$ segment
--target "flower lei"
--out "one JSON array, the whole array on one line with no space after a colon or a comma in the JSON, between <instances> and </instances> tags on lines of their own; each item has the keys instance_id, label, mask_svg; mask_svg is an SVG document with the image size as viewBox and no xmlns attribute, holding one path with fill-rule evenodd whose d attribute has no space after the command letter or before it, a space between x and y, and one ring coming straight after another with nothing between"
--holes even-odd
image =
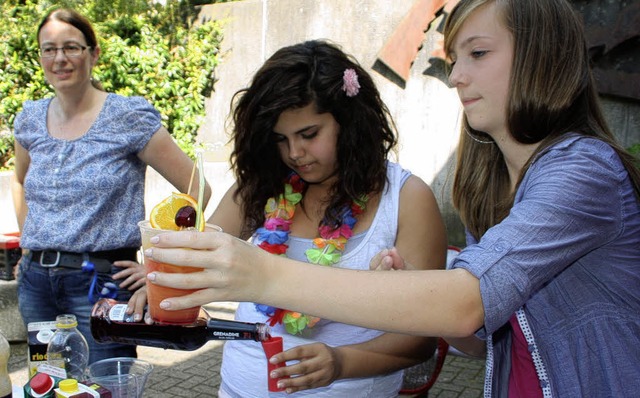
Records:
<instances>
[{"instance_id":1,"label":"flower lei","mask_svg":"<svg viewBox=\"0 0 640 398\"><path fill-rule=\"evenodd\" d=\"M257 229L254 239L255 244L267 252L279 255L286 255L290 230L296 206L302 199L302 192L304 188L304 183L298 174L291 173L285 182L285 192L276 198L269 198L265 206L265 221L263 227ZM340 218L341 224L335 229L327 225L321 224L318 229L320 237L313 239L314 247L306 250L305 254L309 263L331 266L340 261L346 243L353 233L353 227L357 221L355 217L364 211L367 199L365 196L362 200L354 200L350 206L345 206ZM269 317L269 325L273 326L278 323L282 323L288 333L293 334L301 333L306 327L312 327L321 319L315 317L291 311L260 304L255 304L257 310Z\"/></svg>"}]
</instances>

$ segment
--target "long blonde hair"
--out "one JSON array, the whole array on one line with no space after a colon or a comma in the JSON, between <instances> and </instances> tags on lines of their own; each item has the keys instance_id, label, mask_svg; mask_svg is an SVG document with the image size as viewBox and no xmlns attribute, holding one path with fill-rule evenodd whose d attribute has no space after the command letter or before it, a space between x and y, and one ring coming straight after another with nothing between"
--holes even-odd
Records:
<instances>
[{"instance_id":1,"label":"long blonde hair","mask_svg":"<svg viewBox=\"0 0 640 398\"><path fill-rule=\"evenodd\" d=\"M517 186L536 155L572 132L600 139L608 144L617 152L629 174L636 193L640 199L640 172L633 162L635 158L618 143L608 127L602 113L596 88L590 69L588 53L582 22L570 4L565 0L461 0L452 11L446 22L444 31L446 52L451 53L454 39L469 16L484 4L496 3L503 25L513 34L514 52L507 109L508 130L515 140L524 144L540 143L538 147L522 169ZM514 198L503 156L496 145L478 143L468 135L489 136L470 127L467 120L463 117L453 190L453 204L459 211L462 221L473 236L478 239L491 227L504 219L512 206Z\"/></svg>"}]
</instances>

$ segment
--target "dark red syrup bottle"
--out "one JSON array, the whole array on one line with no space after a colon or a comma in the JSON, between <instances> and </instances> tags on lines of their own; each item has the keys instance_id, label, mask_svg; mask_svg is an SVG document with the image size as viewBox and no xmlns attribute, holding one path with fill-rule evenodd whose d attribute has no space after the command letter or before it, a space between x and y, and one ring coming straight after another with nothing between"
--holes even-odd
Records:
<instances>
[{"instance_id":1,"label":"dark red syrup bottle","mask_svg":"<svg viewBox=\"0 0 640 398\"><path fill-rule=\"evenodd\" d=\"M169 349L192 351L202 347L208 340L246 340L265 341L270 338L269 326L263 323L251 323L213 318L203 309L195 323L185 325L157 324L149 325L143 322L134 322L131 316L126 314L127 304L118 302L112 299L102 298L94 305L90 320L91 332L97 343L116 343L138 345Z\"/></svg>"}]
</instances>

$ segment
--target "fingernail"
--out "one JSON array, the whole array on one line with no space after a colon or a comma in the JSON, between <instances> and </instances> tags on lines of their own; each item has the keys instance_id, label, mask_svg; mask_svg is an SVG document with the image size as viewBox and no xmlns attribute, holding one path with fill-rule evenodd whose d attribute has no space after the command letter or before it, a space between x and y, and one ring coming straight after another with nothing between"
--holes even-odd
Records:
<instances>
[{"instance_id":1,"label":"fingernail","mask_svg":"<svg viewBox=\"0 0 640 398\"><path fill-rule=\"evenodd\" d=\"M141 320L141 315L139 314L134 314L134 322L135 320L137 322Z\"/></svg>"},{"instance_id":2,"label":"fingernail","mask_svg":"<svg viewBox=\"0 0 640 398\"><path fill-rule=\"evenodd\" d=\"M275 356L273 356L269 358L269 362L273 364L277 363L276 362L275 358L273 357Z\"/></svg>"},{"instance_id":3,"label":"fingernail","mask_svg":"<svg viewBox=\"0 0 640 398\"><path fill-rule=\"evenodd\" d=\"M147 248L149 249L144 250L144 255L148 257L153 257L153 252L152 248Z\"/></svg>"},{"instance_id":4,"label":"fingernail","mask_svg":"<svg viewBox=\"0 0 640 398\"><path fill-rule=\"evenodd\" d=\"M166 301L163 301L159 304L160 308L165 309L169 309L171 305L170 304L170 303Z\"/></svg>"},{"instance_id":5,"label":"fingernail","mask_svg":"<svg viewBox=\"0 0 640 398\"><path fill-rule=\"evenodd\" d=\"M284 383L280 381L277 384L277 388L279 389L283 389L284 387Z\"/></svg>"},{"instance_id":6,"label":"fingernail","mask_svg":"<svg viewBox=\"0 0 640 398\"><path fill-rule=\"evenodd\" d=\"M274 371L270 373L270 377L275 379L278 378L277 373Z\"/></svg>"},{"instance_id":7,"label":"fingernail","mask_svg":"<svg viewBox=\"0 0 640 398\"><path fill-rule=\"evenodd\" d=\"M158 236L154 236L150 238L150 242L155 244L159 242L159 238Z\"/></svg>"},{"instance_id":8,"label":"fingernail","mask_svg":"<svg viewBox=\"0 0 640 398\"><path fill-rule=\"evenodd\" d=\"M146 275L146 279L150 281L155 281L156 277L156 273L155 272L151 272L153 273L150 273Z\"/></svg>"}]
</instances>

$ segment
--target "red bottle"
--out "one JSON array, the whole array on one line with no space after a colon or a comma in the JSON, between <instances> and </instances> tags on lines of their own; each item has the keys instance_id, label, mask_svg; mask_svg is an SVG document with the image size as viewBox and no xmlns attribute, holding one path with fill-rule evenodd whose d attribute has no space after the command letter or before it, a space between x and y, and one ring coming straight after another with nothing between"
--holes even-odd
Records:
<instances>
[{"instance_id":1,"label":"red bottle","mask_svg":"<svg viewBox=\"0 0 640 398\"><path fill-rule=\"evenodd\" d=\"M126 314L127 303L119 303L112 299L105 298L98 301L93 308L90 321L91 332L95 340L99 343L115 343L139 345L161 348L191 351L200 348L209 340L247 340L264 341L270 338L268 325L261 323L250 323L212 318L203 310L198 318L194 323L186 325L155 324L149 325L143 322L133 322L132 317Z\"/></svg>"}]
</instances>

